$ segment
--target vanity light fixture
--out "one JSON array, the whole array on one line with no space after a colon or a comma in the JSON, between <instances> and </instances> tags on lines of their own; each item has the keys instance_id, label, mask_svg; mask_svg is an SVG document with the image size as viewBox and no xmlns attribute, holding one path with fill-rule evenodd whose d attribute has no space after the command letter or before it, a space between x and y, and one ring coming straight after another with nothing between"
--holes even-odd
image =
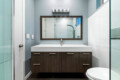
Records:
<instances>
[{"instance_id":1,"label":"vanity light fixture","mask_svg":"<svg viewBox=\"0 0 120 80\"><path fill-rule=\"evenodd\" d=\"M53 8L52 13L69 13L70 12L69 8L67 9L54 9Z\"/></svg>"}]
</instances>

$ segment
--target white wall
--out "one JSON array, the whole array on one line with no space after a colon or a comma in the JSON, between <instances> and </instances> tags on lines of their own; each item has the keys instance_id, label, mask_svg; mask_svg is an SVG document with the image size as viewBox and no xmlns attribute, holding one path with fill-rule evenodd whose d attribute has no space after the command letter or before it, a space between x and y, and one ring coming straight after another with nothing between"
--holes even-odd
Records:
<instances>
[{"instance_id":1,"label":"white wall","mask_svg":"<svg viewBox=\"0 0 120 80\"><path fill-rule=\"evenodd\" d=\"M109 2L108 2L105 4L91 16L88 18L88 43L91 47L92 45L93 51L93 67L109 67Z\"/></svg>"}]
</instances>

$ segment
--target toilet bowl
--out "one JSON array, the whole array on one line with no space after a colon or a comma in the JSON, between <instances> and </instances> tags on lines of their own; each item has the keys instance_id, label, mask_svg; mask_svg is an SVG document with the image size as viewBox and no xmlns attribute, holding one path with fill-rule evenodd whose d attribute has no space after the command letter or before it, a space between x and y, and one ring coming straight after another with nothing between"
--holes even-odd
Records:
<instances>
[{"instance_id":1,"label":"toilet bowl","mask_svg":"<svg viewBox=\"0 0 120 80\"><path fill-rule=\"evenodd\" d=\"M109 80L109 70L110 69L106 68L94 67L96 68L91 68L87 70L86 75L87 76L89 80Z\"/></svg>"}]
</instances>

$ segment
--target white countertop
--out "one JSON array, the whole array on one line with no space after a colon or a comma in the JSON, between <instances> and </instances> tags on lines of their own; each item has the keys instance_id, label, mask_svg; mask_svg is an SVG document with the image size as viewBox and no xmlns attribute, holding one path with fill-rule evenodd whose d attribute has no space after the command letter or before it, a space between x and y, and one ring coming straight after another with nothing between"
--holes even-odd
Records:
<instances>
[{"instance_id":1,"label":"white countertop","mask_svg":"<svg viewBox=\"0 0 120 80\"><path fill-rule=\"evenodd\" d=\"M74 44L76 45L72 44L65 44L61 46L62 45L56 44L41 44L31 47L31 52L92 52L92 47L85 45L80 45Z\"/></svg>"}]
</instances>

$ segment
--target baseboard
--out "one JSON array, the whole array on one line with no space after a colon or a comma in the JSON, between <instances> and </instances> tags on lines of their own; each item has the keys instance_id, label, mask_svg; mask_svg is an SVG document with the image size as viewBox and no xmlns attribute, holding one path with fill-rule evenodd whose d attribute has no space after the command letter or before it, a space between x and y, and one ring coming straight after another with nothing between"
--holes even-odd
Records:
<instances>
[{"instance_id":1,"label":"baseboard","mask_svg":"<svg viewBox=\"0 0 120 80\"><path fill-rule=\"evenodd\" d=\"M31 71L25 76L25 80L27 80L29 78L32 73Z\"/></svg>"}]
</instances>

